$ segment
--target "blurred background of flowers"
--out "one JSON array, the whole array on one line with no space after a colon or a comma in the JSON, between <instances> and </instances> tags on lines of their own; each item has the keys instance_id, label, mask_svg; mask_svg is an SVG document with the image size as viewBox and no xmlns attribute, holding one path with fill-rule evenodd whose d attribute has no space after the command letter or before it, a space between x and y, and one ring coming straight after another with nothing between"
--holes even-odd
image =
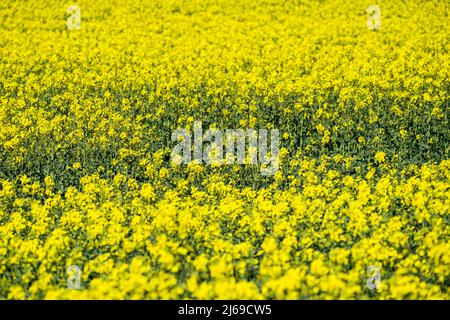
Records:
<instances>
[{"instance_id":1,"label":"blurred background of flowers","mask_svg":"<svg viewBox=\"0 0 450 320\"><path fill-rule=\"evenodd\" d=\"M381 14L381 28L372 31L366 26L370 1L192 0L106 0L65 3L47 0L5 1L0 6L0 297L12 299L66 298L111 299L169 299L173 298L268 299L336 298L347 299L449 299L450 270L450 203L449 46L448 1L377 1ZM282 135L280 169L275 176L262 176L258 166L173 166L170 161L172 131L197 121L214 128L277 128ZM81 290L66 289L67 267L74 265L81 267ZM367 266L380 266L381 282L378 291L366 288ZM70 4L80 7L81 28L69 29L66 23Z\"/></svg>"}]
</instances>

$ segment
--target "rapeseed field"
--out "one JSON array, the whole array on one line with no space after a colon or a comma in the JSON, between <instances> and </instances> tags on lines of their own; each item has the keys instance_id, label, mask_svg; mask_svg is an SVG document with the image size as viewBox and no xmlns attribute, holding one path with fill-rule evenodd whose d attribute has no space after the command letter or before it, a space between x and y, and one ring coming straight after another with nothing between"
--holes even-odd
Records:
<instances>
[{"instance_id":1,"label":"rapeseed field","mask_svg":"<svg viewBox=\"0 0 450 320\"><path fill-rule=\"evenodd\" d=\"M450 2L446 0L419 1L358 0L108 0L65 2L48 0L3 0L0 5L0 299L450 299ZM189 142L196 143L195 126L201 122L203 133L210 129L225 133L228 129L279 134L277 148L267 152L276 158L276 171L263 175L260 162L173 161L174 133L183 129Z\"/></svg>"}]
</instances>

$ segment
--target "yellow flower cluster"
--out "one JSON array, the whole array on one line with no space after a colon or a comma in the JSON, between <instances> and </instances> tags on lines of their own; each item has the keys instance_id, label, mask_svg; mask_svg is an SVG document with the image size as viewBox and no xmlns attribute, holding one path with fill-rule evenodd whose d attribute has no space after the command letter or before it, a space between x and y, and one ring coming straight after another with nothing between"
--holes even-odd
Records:
<instances>
[{"instance_id":1,"label":"yellow flower cluster","mask_svg":"<svg viewBox=\"0 0 450 320\"><path fill-rule=\"evenodd\" d=\"M371 1L193 0L78 1L80 28L68 29L68 3L46 0L17 1L5 0L0 7L0 298L17 299L450 299L450 47L449 1L377 1L381 14L380 28L371 29L366 26ZM272 176L262 176L257 165L208 166L197 162L179 166L171 162L172 132L180 127L192 131L194 121L202 121L204 128L277 129L281 132L278 172Z\"/></svg>"}]
</instances>

